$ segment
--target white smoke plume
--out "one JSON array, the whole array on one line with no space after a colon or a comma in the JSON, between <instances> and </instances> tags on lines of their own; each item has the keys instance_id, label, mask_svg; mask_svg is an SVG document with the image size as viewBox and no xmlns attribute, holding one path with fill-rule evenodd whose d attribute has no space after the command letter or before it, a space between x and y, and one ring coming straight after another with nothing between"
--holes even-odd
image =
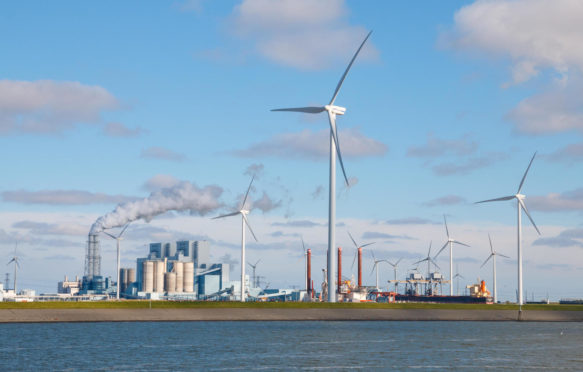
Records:
<instances>
[{"instance_id":1,"label":"white smoke plume","mask_svg":"<svg viewBox=\"0 0 583 372\"><path fill-rule=\"evenodd\" d=\"M192 183L184 181L180 181L173 186L168 188L153 192L146 198L139 200L120 204L111 212L98 218L92 226L89 234L96 234L104 230L117 227L121 227L130 222L142 219L148 222L154 217L169 211L187 211L195 215L204 215L217 209L223 205L218 200L223 191L219 186L212 185L201 188Z\"/></svg>"}]
</instances>

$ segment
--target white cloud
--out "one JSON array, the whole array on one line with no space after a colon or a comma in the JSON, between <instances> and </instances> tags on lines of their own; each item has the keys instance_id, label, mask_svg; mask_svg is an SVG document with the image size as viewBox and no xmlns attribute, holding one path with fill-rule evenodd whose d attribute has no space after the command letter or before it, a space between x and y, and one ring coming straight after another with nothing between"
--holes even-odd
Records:
<instances>
[{"instance_id":1,"label":"white cloud","mask_svg":"<svg viewBox=\"0 0 583 372\"><path fill-rule=\"evenodd\" d=\"M534 196L528 197L527 204L530 210L536 210L546 212L580 211L583 211L583 188L579 188L561 193L550 193L544 196Z\"/></svg>"},{"instance_id":2,"label":"white cloud","mask_svg":"<svg viewBox=\"0 0 583 372\"><path fill-rule=\"evenodd\" d=\"M181 162L187 159L184 154L176 152L166 148L157 146L153 146L142 150L140 156L142 158L147 158L163 160L177 162Z\"/></svg>"},{"instance_id":3,"label":"white cloud","mask_svg":"<svg viewBox=\"0 0 583 372\"><path fill-rule=\"evenodd\" d=\"M142 127L130 128L121 123L115 122L110 122L105 125L103 131L106 136L113 137L123 137L128 138L133 137L137 137L147 132Z\"/></svg>"},{"instance_id":4,"label":"white cloud","mask_svg":"<svg viewBox=\"0 0 583 372\"><path fill-rule=\"evenodd\" d=\"M480 0L461 8L454 16L455 25L450 33L443 35L443 41L449 46L459 50L484 52L505 57L510 57L514 64L512 70L514 83L520 83L528 80L537 75L541 69L551 68L562 74L567 72L573 66L583 71L583 50L580 46L583 32L583 3L578 0Z\"/></svg>"},{"instance_id":5,"label":"white cloud","mask_svg":"<svg viewBox=\"0 0 583 372\"><path fill-rule=\"evenodd\" d=\"M261 198L256 200L253 200L252 204L252 208L255 209L255 208L260 210L264 213L266 213L270 211L278 208L282 206L282 201L280 200L275 201L264 191Z\"/></svg>"},{"instance_id":6,"label":"white cloud","mask_svg":"<svg viewBox=\"0 0 583 372\"><path fill-rule=\"evenodd\" d=\"M554 161L580 162L583 158L583 143L574 143L576 144L571 144L557 150L549 155L548 158Z\"/></svg>"},{"instance_id":7,"label":"white cloud","mask_svg":"<svg viewBox=\"0 0 583 372\"><path fill-rule=\"evenodd\" d=\"M429 132L428 136L427 143L419 146L411 146L407 151L407 156L411 157L432 158L448 155L456 155L458 156L469 155L475 152L478 146L476 142L470 139L469 135L465 135L458 139L442 139L437 137L433 134Z\"/></svg>"},{"instance_id":8,"label":"white cloud","mask_svg":"<svg viewBox=\"0 0 583 372\"><path fill-rule=\"evenodd\" d=\"M233 9L232 22L234 32L239 38L251 41L259 54L268 59L284 65L305 69L320 69L329 66L339 60L348 61L351 54L362 41L367 31L361 27L348 25L346 18L349 13L344 0L245 0ZM374 58L379 54L369 41L361 53L363 58ZM349 44L354 47L348 49Z\"/></svg>"},{"instance_id":9,"label":"white cloud","mask_svg":"<svg viewBox=\"0 0 583 372\"><path fill-rule=\"evenodd\" d=\"M324 159L329 156L329 130L323 130L315 132L308 129L298 133L290 133L278 134L266 140L251 146L247 149L235 151L234 154L242 157L258 157L269 156L287 158L297 158ZM343 158L355 157L382 156L386 153L388 149L386 145L374 139L366 137L357 128L349 128L351 129L341 130L338 135Z\"/></svg>"},{"instance_id":10,"label":"white cloud","mask_svg":"<svg viewBox=\"0 0 583 372\"><path fill-rule=\"evenodd\" d=\"M158 191L162 189L169 188L173 187L180 183L181 181L173 176L169 175L160 174L154 176L149 179L144 183L143 188L144 189L150 192Z\"/></svg>"},{"instance_id":11,"label":"white cloud","mask_svg":"<svg viewBox=\"0 0 583 372\"><path fill-rule=\"evenodd\" d=\"M59 134L79 124L90 124L99 123L104 112L118 109L120 105L117 99L103 87L84 85L78 82L63 81L65 82L47 80L31 81L0 80L0 134L25 133Z\"/></svg>"},{"instance_id":12,"label":"white cloud","mask_svg":"<svg viewBox=\"0 0 583 372\"><path fill-rule=\"evenodd\" d=\"M463 204L467 202L465 198L455 195L445 195L447 196L440 197L423 203L423 205L431 207L438 206L446 206Z\"/></svg>"}]
</instances>

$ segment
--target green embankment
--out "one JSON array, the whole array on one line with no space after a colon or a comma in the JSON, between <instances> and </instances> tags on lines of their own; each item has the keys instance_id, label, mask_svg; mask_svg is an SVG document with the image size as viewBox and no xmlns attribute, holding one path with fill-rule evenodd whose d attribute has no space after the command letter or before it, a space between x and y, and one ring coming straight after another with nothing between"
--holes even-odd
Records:
<instances>
[{"instance_id":1,"label":"green embankment","mask_svg":"<svg viewBox=\"0 0 583 372\"><path fill-rule=\"evenodd\" d=\"M269 309L280 308L302 309L306 308L317 309L343 308L350 309L359 308L382 309L434 309L457 310L518 310L518 305L510 304L440 304L418 303L399 303L395 304L383 303L316 303L294 302L249 302L245 303L237 302L210 302L188 301L182 302L135 300L125 300L121 301L59 302L30 302L26 303L6 302L0 302L0 309L103 309L107 308L118 309L161 308L261 308ZM575 311L583 311L583 305L537 304L531 304L522 306L522 310Z\"/></svg>"}]
</instances>

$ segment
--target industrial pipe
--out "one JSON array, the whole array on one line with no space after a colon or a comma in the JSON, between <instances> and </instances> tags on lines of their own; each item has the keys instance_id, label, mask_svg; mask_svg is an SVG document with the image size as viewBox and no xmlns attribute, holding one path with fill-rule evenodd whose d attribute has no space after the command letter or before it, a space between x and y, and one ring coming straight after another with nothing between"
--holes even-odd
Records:
<instances>
[{"instance_id":1,"label":"industrial pipe","mask_svg":"<svg viewBox=\"0 0 583 372\"><path fill-rule=\"evenodd\" d=\"M311 278L311 249L309 249L308 248L306 257L307 263L307 287L306 289L308 294L309 297L312 292L313 288L313 286Z\"/></svg>"}]
</instances>

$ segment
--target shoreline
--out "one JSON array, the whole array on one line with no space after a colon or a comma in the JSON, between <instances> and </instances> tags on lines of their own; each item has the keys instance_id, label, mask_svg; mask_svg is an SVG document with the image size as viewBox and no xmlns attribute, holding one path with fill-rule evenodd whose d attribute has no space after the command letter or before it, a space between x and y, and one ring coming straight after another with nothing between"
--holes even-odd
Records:
<instances>
[{"instance_id":1,"label":"shoreline","mask_svg":"<svg viewBox=\"0 0 583 372\"><path fill-rule=\"evenodd\" d=\"M523 310L521 314L515 310L485 310L419 309L329 309L296 309L274 308L269 309L247 308L192 308L114 309L87 308L83 309L0 309L0 323L55 323L86 322L154 322L177 321L518 321L545 322L583 322L583 311L569 311Z\"/></svg>"}]
</instances>

